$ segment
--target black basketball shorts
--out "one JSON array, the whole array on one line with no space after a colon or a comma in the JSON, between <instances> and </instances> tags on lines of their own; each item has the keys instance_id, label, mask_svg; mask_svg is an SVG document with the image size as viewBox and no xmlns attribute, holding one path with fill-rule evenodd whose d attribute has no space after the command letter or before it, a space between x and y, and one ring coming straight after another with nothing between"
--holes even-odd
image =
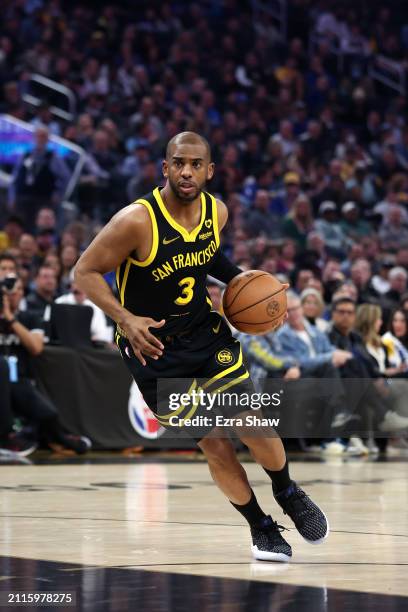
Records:
<instances>
[{"instance_id":1,"label":"black basketball shorts","mask_svg":"<svg viewBox=\"0 0 408 612\"><path fill-rule=\"evenodd\" d=\"M218 425L244 412L247 408L233 398L251 395L254 389L245 364L240 343L232 336L230 328L222 316L213 310L200 326L176 336L164 336L160 338L164 346L163 355L157 360L145 356L146 366L142 365L136 357L128 340L124 336L118 335L117 343L123 359L139 388L147 404L163 427L169 429L182 430L197 441L206 435ZM186 393L193 396L196 392L195 401L187 401L184 405L176 400L174 405L170 405L169 400ZM203 392L205 397L217 395L213 405L203 402ZM190 425L194 416L196 425Z\"/></svg>"}]
</instances>

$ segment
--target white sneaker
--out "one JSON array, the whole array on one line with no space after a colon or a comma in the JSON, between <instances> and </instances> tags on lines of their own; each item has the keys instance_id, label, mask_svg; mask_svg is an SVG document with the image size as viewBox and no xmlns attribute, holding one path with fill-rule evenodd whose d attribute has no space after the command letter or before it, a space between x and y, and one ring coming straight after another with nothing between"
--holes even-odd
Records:
<instances>
[{"instance_id":1,"label":"white sneaker","mask_svg":"<svg viewBox=\"0 0 408 612\"><path fill-rule=\"evenodd\" d=\"M400 415L397 412L389 410L385 415L384 419L379 425L379 430L383 432L391 432L400 431L408 428L408 418Z\"/></svg>"},{"instance_id":2,"label":"white sneaker","mask_svg":"<svg viewBox=\"0 0 408 612\"><path fill-rule=\"evenodd\" d=\"M358 456L369 455L369 451L368 447L364 444L363 440L359 437L351 437L349 441L349 443L347 447L347 453L358 455Z\"/></svg>"},{"instance_id":3,"label":"white sneaker","mask_svg":"<svg viewBox=\"0 0 408 612\"><path fill-rule=\"evenodd\" d=\"M345 454L346 445L343 442L336 440L328 442L322 443L321 449L321 453L326 456L337 456Z\"/></svg>"},{"instance_id":4,"label":"white sneaker","mask_svg":"<svg viewBox=\"0 0 408 612\"><path fill-rule=\"evenodd\" d=\"M366 446L369 452L369 454L376 455L378 455L380 451L374 439L369 439L367 440L367 444Z\"/></svg>"},{"instance_id":5,"label":"white sneaker","mask_svg":"<svg viewBox=\"0 0 408 612\"><path fill-rule=\"evenodd\" d=\"M408 442L403 438L399 438L397 439L389 440L386 449L386 456L408 456Z\"/></svg>"}]
</instances>

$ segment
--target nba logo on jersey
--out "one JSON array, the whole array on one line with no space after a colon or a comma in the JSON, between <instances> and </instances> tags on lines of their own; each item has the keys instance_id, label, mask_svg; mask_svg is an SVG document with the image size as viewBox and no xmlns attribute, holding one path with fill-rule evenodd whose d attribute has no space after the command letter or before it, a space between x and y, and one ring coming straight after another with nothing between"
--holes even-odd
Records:
<instances>
[{"instance_id":1,"label":"nba logo on jersey","mask_svg":"<svg viewBox=\"0 0 408 612\"><path fill-rule=\"evenodd\" d=\"M130 387L130 391L128 407L129 419L135 431L141 436L147 439L156 439L160 437L165 430L159 423L145 402L139 388L134 381Z\"/></svg>"}]
</instances>

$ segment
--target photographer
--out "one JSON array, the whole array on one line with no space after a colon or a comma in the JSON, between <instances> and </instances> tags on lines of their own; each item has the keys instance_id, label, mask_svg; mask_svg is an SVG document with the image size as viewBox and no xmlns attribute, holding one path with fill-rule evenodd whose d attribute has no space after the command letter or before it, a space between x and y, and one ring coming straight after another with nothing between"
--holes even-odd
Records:
<instances>
[{"instance_id":1,"label":"photographer","mask_svg":"<svg viewBox=\"0 0 408 612\"><path fill-rule=\"evenodd\" d=\"M23 285L18 277L10 275L0 280L0 346L1 392L2 408L0 415L0 447L25 456L35 449L37 445L29 444L11 431L14 415L22 416L36 426L40 440L54 450L69 449L78 453L85 453L90 447L90 441L83 437L66 434L61 426L56 409L50 401L36 388L31 364L32 356L39 355L43 349L43 333L40 322L36 314L29 311L21 312L19 307L23 294Z\"/></svg>"}]
</instances>

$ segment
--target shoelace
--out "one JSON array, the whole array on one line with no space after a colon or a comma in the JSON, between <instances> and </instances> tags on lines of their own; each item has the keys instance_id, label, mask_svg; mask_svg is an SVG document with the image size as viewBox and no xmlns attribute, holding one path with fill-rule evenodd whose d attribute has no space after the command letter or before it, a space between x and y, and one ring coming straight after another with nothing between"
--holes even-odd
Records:
<instances>
[{"instance_id":1,"label":"shoelace","mask_svg":"<svg viewBox=\"0 0 408 612\"><path fill-rule=\"evenodd\" d=\"M308 499L309 497L304 491L298 488L295 488L294 493L289 496L286 499L287 502L295 511L303 513L306 510L308 510L307 504L304 498ZM285 509L283 514L289 514Z\"/></svg>"},{"instance_id":2,"label":"shoelace","mask_svg":"<svg viewBox=\"0 0 408 612\"><path fill-rule=\"evenodd\" d=\"M275 532L279 532L279 533L288 529L281 525L271 519L271 522L264 526L257 527L259 530L268 532L272 531Z\"/></svg>"}]
</instances>

